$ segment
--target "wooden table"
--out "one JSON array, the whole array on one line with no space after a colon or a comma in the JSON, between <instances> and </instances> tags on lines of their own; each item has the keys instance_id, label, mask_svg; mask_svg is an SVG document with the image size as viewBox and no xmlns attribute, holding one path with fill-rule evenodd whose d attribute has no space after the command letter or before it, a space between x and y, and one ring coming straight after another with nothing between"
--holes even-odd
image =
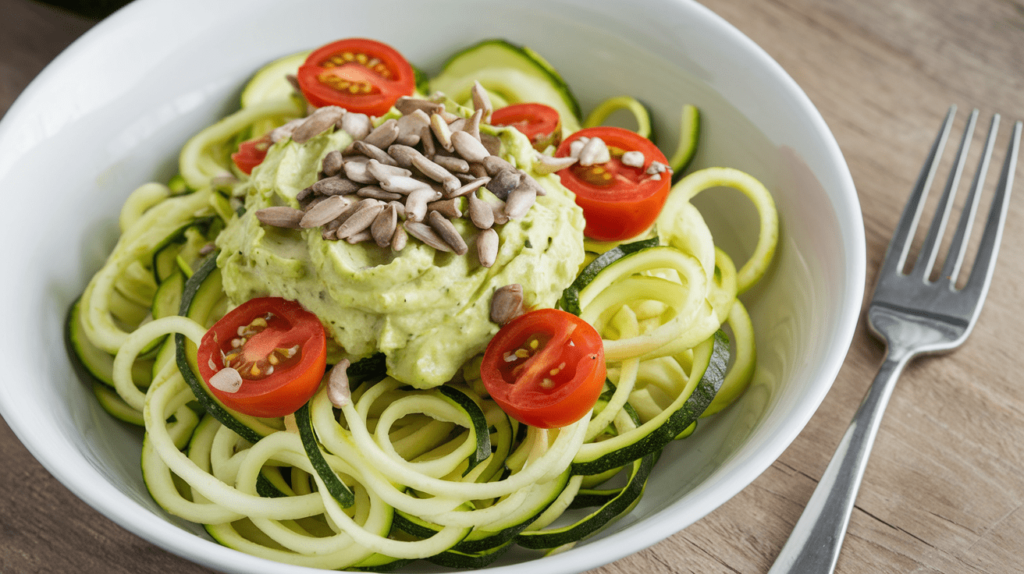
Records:
<instances>
[{"instance_id":1,"label":"wooden table","mask_svg":"<svg viewBox=\"0 0 1024 574\"><path fill-rule=\"evenodd\" d=\"M1024 572L1024 382L1012 369L1020 367L1024 333L1018 318L1024 282L1024 198L1017 197L1009 215L999 263L980 324L964 347L950 356L913 362L897 386L875 446L838 565L839 572ZM864 210L870 287L899 212L948 104L982 108L984 123L992 110L1009 119L1024 119L1024 3L1012 0L709 0L706 4L757 42L795 78L825 117L849 163ZM883 349L861 326L835 385L808 426L781 458L739 495L691 527L646 550L598 570L605 574L641 572L765 573L788 536L882 359ZM17 486L0 490L0 572L180 573L208 571L157 548L114 524L74 497L33 459L5 424L0 424L0 484ZM92 25L90 21L23 0L0 0L0 113L57 52ZM1017 169L1017 195L1024 194L1024 166Z\"/></svg>"}]
</instances>

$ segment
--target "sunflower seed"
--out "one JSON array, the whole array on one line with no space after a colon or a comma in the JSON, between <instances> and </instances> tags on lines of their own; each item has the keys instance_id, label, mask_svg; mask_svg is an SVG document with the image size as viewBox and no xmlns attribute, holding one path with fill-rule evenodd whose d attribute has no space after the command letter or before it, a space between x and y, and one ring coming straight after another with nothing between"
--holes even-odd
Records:
<instances>
[{"instance_id":1,"label":"sunflower seed","mask_svg":"<svg viewBox=\"0 0 1024 574\"><path fill-rule=\"evenodd\" d=\"M395 177L412 177L413 173L409 170L395 165L381 163L375 159L371 159L367 164L367 169L369 173L379 181ZM389 160L393 162L395 161L388 156Z\"/></svg>"},{"instance_id":2,"label":"sunflower seed","mask_svg":"<svg viewBox=\"0 0 1024 574\"><path fill-rule=\"evenodd\" d=\"M209 254L213 252L216 248L216 243L210 242L205 244L201 247L199 251L199 255L204 256Z\"/></svg>"},{"instance_id":3,"label":"sunflower seed","mask_svg":"<svg viewBox=\"0 0 1024 574\"><path fill-rule=\"evenodd\" d=\"M344 161L341 152L337 150L332 150L323 158L321 169L325 177L332 177L337 175L342 170Z\"/></svg>"},{"instance_id":4,"label":"sunflower seed","mask_svg":"<svg viewBox=\"0 0 1024 574\"><path fill-rule=\"evenodd\" d=\"M294 93L301 95L301 88L297 76L294 74L286 74L285 78L293 88Z\"/></svg>"},{"instance_id":5,"label":"sunflower seed","mask_svg":"<svg viewBox=\"0 0 1024 574\"><path fill-rule=\"evenodd\" d=\"M568 167L578 162L578 158L570 157L553 157L542 154L538 154L533 165L533 171L541 175L545 175L557 172Z\"/></svg>"},{"instance_id":6,"label":"sunflower seed","mask_svg":"<svg viewBox=\"0 0 1024 574\"><path fill-rule=\"evenodd\" d=\"M499 238L496 232L492 228L487 228L478 233L476 239L476 244L478 259L482 266L489 268L494 264L498 253L499 243Z\"/></svg>"},{"instance_id":7,"label":"sunflower seed","mask_svg":"<svg viewBox=\"0 0 1024 574\"><path fill-rule=\"evenodd\" d=\"M440 238L434 230L428 225L418 222L406 221L403 226L408 234L418 239L425 244L439 251L448 252L452 252L452 248Z\"/></svg>"},{"instance_id":8,"label":"sunflower seed","mask_svg":"<svg viewBox=\"0 0 1024 574\"><path fill-rule=\"evenodd\" d=\"M425 126L420 129L420 143L423 148L423 155L429 158L434 156L436 152L436 148L432 130L429 126Z\"/></svg>"},{"instance_id":9,"label":"sunflower seed","mask_svg":"<svg viewBox=\"0 0 1024 574\"><path fill-rule=\"evenodd\" d=\"M300 222L306 213L286 206L274 206L261 209L255 212L256 218L263 224L275 227L295 229L300 228Z\"/></svg>"},{"instance_id":10,"label":"sunflower seed","mask_svg":"<svg viewBox=\"0 0 1024 574\"><path fill-rule=\"evenodd\" d=\"M230 367L226 367L215 373L210 379L209 383L212 387L223 392L230 393L237 393L242 385L243 380L240 374L236 369Z\"/></svg>"},{"instance_id":11,"label":"sunflower seed","mask_svg":"<svg viewBox=\"0 0 1024 574\"><path fill-rule=\"evenodd\" d=\"M391 247L393 251L402 251L407 244L408 236L403 226L396 225L396 228L390 241Z\"/></svg>"},{"instance_id":12,"label":"sunflower seed","mask_svg":"<svg viewBox=\"0 0 1024 574\"><path fill-rule=\"evenodd\" d=\"M484 113L483 110L477 109L467 121L463 130L471 135L476 139L480 139L480 133L479 128Z\"/></svg>"},{"instance_id":13,"label":"sunflower seed","mask_svg":"<svg viewBox=\"0 0 1024 574\"><path fill-rule=\"evenodd\" d=\"M651 175L663 173L667 171L671 173L672 170L666 165L661 163L657 161L652 161L650 165L646 171L647 174Z\"/></svg>"},{"instance_id":14,"label":"sunflower seed","mask_svg":"<svg viewBox=\"0 0 1024 574\"><path fill-rule=\"evenodd\" d=\"M483 200L476 197L476 194L469 194L468 212L470 220L474 225L480 229L490 229L494 223L494 213L489 204Z\"/></svg>"},{"instance_id":15,"label":"sunflower seed","mask_svg":"<svg viewBox=\"0 0 1024 574\"><path fill-rule=\"evenodd\" d=\"M430 116L430 126L431 130L441 147L450 152L454 150L452 139L452 132L444 118L439 113L435 113Z\"/></svg>"},{"instance_id":16,"label":"sunflower seed","mask_svg":"<svg viewBox=\"0 0 1024 574\"><path fill-rule=\"evenodd\" d=\"M410 176L394 175L387 174L385 178L380 181L380 187L384 190L405 195L411 194L413 192L422 189L427 189L433 192L426 182L416 179Z\"/></svg>"},{"instance_id":17,"label":"sunflower seed","mask_svg":"<svg viewBox=\"0 0 1024 574\"><path fill-rule=\"evenodd\" d=\"M367 162L351 161L346 161L344 165L345 176L354 182L365 184L374 184L378 180L368 171Z\"/></svg>"},{"instance_id":18,"label":"sunflower seed","mask_svg":"<svg viewBox=\"0 0 1024 574\"><path fill-rule=\"evenodd\" d=\"M397 215L400 219L404 220L406 217L405 204L399 201L392 201L388 204L395 207Z\"/></svg>"},{"instance_id":19,"label":"sunflower seed","mask_svg":"<svg viewBox=\"0 0 1024 574\"><path fill-rule=\"evenodd\" d=\"M509 219L517 219L525 215L533 205L536 199L536 192L532 188L525 186L521 186L514 189L509 195L504 210L505 213Z\"/></svg>"},{"instance_id":20,"label":"sunflower seed","mask_svg":"<svg viewBox=\"0 0 1024 574\"><path fill-rule=\"evenodd\" d=\"M468 252L468 247L465 241L451 222L438 211L431 211L428 215L427 219L429 224L434 230L452 249L458 255L463 255Z\"/></svg>"},{"instance_id":21,"label":"sunflower seed","mask_svg":"<svg viewBox=\"0 0 1024 574\"><path fill-rule=\"evenodd\" d=\"M620 160L623 164L631 167L642 168L646 160L645 156L642 152L633 150L635 151L628 151L622 154Z\"/></svg>"},{"instance_id":22,"label":"sunflower seed","mask_svg":"<svg viewBox=\"0 0 1024 574\"><path fill-rule=\"evenodd\" d=\"M492 298L490 313L490 317L491 321L503 326L523 313L523 287L519 284L510 284L502 287L496 290Z\"/></svg>"},{"instance_id":23,"label":"sunflower seed","mask_svg":"<svg viewBox=\"0 0 1024 574\"><path fill-rule=\"evenodd\" d=\"M443 109L437 113L443 118L446 123L450 124L455 121L462 118L455 114Z\"/></svg>"},{"instance_id":24,"label":"sunflower seed","mask_svg":"<svg viewBox=\"0 0 1024 574\"><path fill-rule=\"evenodd\" d=\"M367 186L360 189L356 194L360 197L367 197L389 202L400 200L404 197L400 194L385 191L377 186Z\"/></svg>"},{"instance_id":25,"label":"sunflower seed","mask_svg":"<svg viewBox=\"0 0 1024 574\"><path fill-rule=\"evenodd\" d=\"M345 238L345 241L350 244L356 244L367 241L372 240L372 233L368 228L362 231Z\"/></svg>"},{"instance_id":26,"label":"sunflower seed","mask_svg":"<svg viewBox=\"0 0 1024 574\"><path fill-rule=\"evenodd\" d=\"M494 155L499 155L502 143L498 137L490 134L482 133L479 138L482 144L489 154Z\"/></svg>"},{"instance_id":27,"label":"sunflower seed","mask_svg":"<svg viewBox=\"0 0 1024 574\"><path fill-rule=\"evenodd\" d=\"M496 174L487 185L487 189L496 195L499 199L506 199L512 191L518 187L522 178L521 174L515 169L503 169Z\"/></svg>"},{"instance_id":28,"label":"sunflower seed","mask_svg":"<svg viewBox=\"0 0 1024 574\"><path fill-rule=\"evenodd\" d=\"M592 137L585 143L578 156L579 162L581 166L588 166L605 163L610 160L610 153L606 144L600 137Z\"/></svg>"},{"instance_id":29,"label":"sunflower seed","mask_svg":"<svg viewBox=\"0 0 1024 574\"><path fill-rule=\"evenodd\" d=\"M468 162L461 158L450 156L435 155L433 158L433 162L447 170L448 172L465 173L469 171L470 167Z\"/></svg>"},{"instance_id":30,"label":"sunflower seed","mask_svg":"<svg viewBox=\"0 0 1024 574\"><path fill-rule=\"evenodd\" d=\"M384 204L371 199L368 199L361 202L362 206L343 222L336 232L338 239L346 239L362 231L369 229L377 215L384 209ZM367 201L375 201L371 204L365 203Z\"/></svg>"},{"instance_id":31,"label":"sunflower seed","mask_svg":"<svg viewBox=\"0 0 1024 574\"><path fill-rule=\"evenodd\" d=\"M298 143L303 143L316 136L333 127L335 123L345 115L345 109L335 106L326 106L317 109L313 114L308 117L300 124L293 129L291 136L292 140Z\"/></svg>"},{"instance_id":32,"label":"sunflower seed","mask_svg":"<svg viewBox=\"0 0 1024 574\"><path fill-rule=\"evenodd\" d=\"M401 134L396 138L395 143L406 146L414 146L419 144L421 139L419 133L413 133Z\"/></svg>"},{"instance_id":33,"label":"sunflower seed","mask_svg":"<svg viewBox=\"0 0 1024 574\"><path fill-rule=\"evenodd\" d=\"M429 203L427 205L428 212L432 211L436 211L440 213L445 217L449 219L456 219L462 217L462 212L460 208L461 203L460 198L455 198L451 199L444 199Z\"/></svg>"},{"instance_id":34,"label":"sunflower seed","mask_svg":"<svg viewBox=\"0 0 1024 574\"><path fill-rule=\"evenodd\" d=\"M314 196L313 198L305 202L301 203L303 212L307 212L314 207L328 198L325 196Z\"/></svg>"},{"instance_id":35,"label":"sunflower seed","mask_svg":"<svg viewBox=\"0 0 1024 574\"><path fill-rule=\"evenodd\" d=\"M491 155L485 146L478 140L471 135L465 132L455 132L450 135L452 144L456 152L466 160L471 163L476 162L480 162Z\"/></svg>"},{"instance_id":36,"label":"sunflower seed","mask_svg":"<svg viewBox=\"0 0 1024 574\"><path fill-rule=\"evenodd\" d=\"M314 190L312 186L304 189L297 193L295 199L301 204L308 199L312 198L314 194Z\"/></svg>"},{"instance_id":37,"label":"sunflower seed","mask_svg":"<svg viewBox=\"0 0 1024 574\"><path fill-rule=\"evenodd\" d=\"M476 178L488 178L490 177L485 168L483 164L479 163L470 163L470 167L469 174L470 175Z\"/></svg>"},{"instance_id":38,"label":"sunflower seed","mask_svg":"<svg viewBox=\"0 0 1024 574\"><path fill-rule=\"evenodd\" d=\"M589 138L583 136L570 143L570 157L578 158L580 153L584 146L589 140Z\"/></svg>"},{"instance_id":39,"label":"sunflower seed","mask_svg":"<svg viewBox=\"0 0 1024 574\"><path fill-rule=\"evenodd\" d=\"M495 203L488 202L492 210L494 221L494 225L503 225L509 222L509 218L505 212L505 202L499 200Z\"/></svg>"},{"instance_id":40,"label":"sunflower seed","mask_svg":"<svg viewBox=\"0 0 1024 574\"><path fill-rule=\"evenodd\" d=\"M463 196L472 192L487 184L490 180L490 178L485 176L485 177L475 179L467 183L466 183L449 194L450 199Z\"/></svg>"},{"instance_id":41,"label":"sunflower seed","mask_svg":"<svg viewBox=\"0 0 1024 574\"><path fill-rule=\"evenodd\" d=\"M395 160L397 165L403 168L410 168L413 166L412 159L417 156L423 156L420 152L413 147L402 144L394 144L387 149L390 156Z\"/></svg>"},{"instance_id":42,"label":"sunflower seed","mask_svg":"<svg viewBox=\"0 0 1024 574\"><path fill-rule=\"evenodd\" d=\"M379 148L386 148L392 144L398 136L398 129L397 120L393 119L389 119L370 132L363 141Z\"/></svg>"},{"instance_id":43,"label":"sunflower seed","mask_svg":"<svg viewBox=\"0 0 1024 574\"><path fill-rule=\"evenodd\" d=\"M333 220L324 226L326 228L336 229L355 213L364 207L364 202L368 202L373 203L378 201L371 198L358 198L358 196L345 196L350 199L351 203L346 209Z\"/></svg>"},{"instance_id":44,"label":"sunflower seed","mask_svg":"<svg viewBox=\"0 0 1024 574\"><path fill-rule=\"evenodd\" d=\"M422 187L410 193L407 198L405 205L406 221L418 222L422 221L426 215L427 209L427 204L441 198L440 195L434 190L428 187Z\"/></svg>"},{"instance_id":45,"label":"sunflower seed","mask_svg":"<svg viewBox=\"0 0 1024 574\"><path fill-rule=\"evenodd\" d=\"M518 170L521 176L520 186L526 186L534 190L536 196L543 196L547 195L547 191L538 181L522 170Z\"/></svg>"},{"instance_id":46,"label":"sunflower seed","mask_svg":"<svg viewBox=\"0 0 1024 574\"><path fill-rule=\"evenodd\" d=\"M455 178L450 172L435 162L428 159L424 156L412 156L412 165L426 176L435 181L440 182Z\"/></svg>"},{"instance_id":47,"label":"sunflower seed","mask_svg":"<svg viewBox=\"0 0 1024 574\"><path fill-rule=\"evenodd\" d=\"M329 222L321 227L321 234L323 239L332 241L337 240L336 233L337 228L341 226L343 215Z\"/></svg>"},{"instance_id":48,"label":"sunflower seed","mask_svg":"<svg viewBox=\"0 0 1024 574\"><path fill-rule=\"evenodd\" d=\"M351 403L351 394L347 370L350 366L350 361L347 359L341 359L331 370L328 377L327 395L332 404L339 409Z\"/></svg>"},{"instance_id":49,"label":"sunflower seed","mask_svg":"<svg viewBox=\"0 0 1024 574\"><path fill-rule=\"evenodd\" d=\"M388 204L376 217L373 221L370 229L374 240L379 247L388 247L391 243L392 237L397 227L397 211L393 204Z\"/></svg>"},{"instance_id":50,"label":"sunflower seed","mask_svg":"<svg viewBox=\"0 0 1024 574\"><path fill-rule=\"evenodd\" d=\"M370 118L365 113L345 113L341 120L341 129L349 134L355 140L362 140L372 131L372 125Z\"/></svg>"},{"instance_id":51,"label":"sunflower seed","mask_svg":"<svg viewBox=\"0 0 1024 574\"><path fill-rule=\"evenodd\" d=\"M295 128L302 124L305 120L305 118L299 118L290 121L281 126L271 131L270 136L272 142L277 143L291 137Z\"/></svg>"},{"instance_id":52,"label":"sunflower seed","mask_svg":"<svg viewBox=\"0 0 1024 574\"><path fill-rule=\"evenodd\" d=\"M493 177L503 170L513 170L515 169L513 165L501 157L494 155L492 155L485 158L481 163L488 175Z\"/></svg>"},{"instance_id":53,"label":"sunflower seed","mask_svg":"<svg viewBox=\"0 0 1024 574\"><path fill-rule=\"evenodd\" d=\"M460 131L465 131L465 129L468 124L468 120L464 118L460 118L448 124L448 126L451 132Z\"/></svg>"},{"instance_id":54,"label":"sunflower seed","mask_svg":"<svg viewBox=\"0 0 1024 574\"><path fill-rule=\"evenodd\" d=\"M404 115L396 121L400 132L395 142L405 145L416 145L420 140L420 129L425 125L429 125L429 116L417 109L418 113L408 115Z\"/></svg>"},{"instance_id":55,"label":"sunflower seed","mask_svg":"<svg viewBox=\"0 0 1024 574\"><path fill-rule=\"evenodd\" d=\"M331 195L329 196L351 194L358 190L362 185L345 178L339 176L335 176L320 180L312 185L311 189L315 192L322 195Z\"/></svg>"},{"instance_id":56,"label":"sunflower seed","mask_svg":"<svg viewBox=\"0 0 1024 574\"><path fill-rule=\"evenodd\" d=\"M354 151L355 151L373 160L385 165L397 165L394 159L381 149L363 140L364 141L357 141L352 144Z\"/></svg>"},{"instance_id":57,"label":"sunflower seed","mask_svg":"<svg viewBox=\"0 0 1024 574\"><path fill-rule=\"evenodd\" d=\"M396 101L395 106L403 115L408 115L418 110L422 111L428 114L435 113L443 109L443 105L439 103L424 99L403 96Z\"/></svg>"},{"instance_id":58,"label":"sunflower seed","mask_svg":"<svg viewBox=\"0 0 1024 574\"><path fill-rule=\"evenodd\" d=\"M474 85L471 89L472 99L474 109L482 112L482 118L485 122L490 119L490 116L493 111L493 107L490 101L488 93L478 81L474 81Z\"/></svg>"},{"instance_id":59,"label":"sunflower seed","mask_svg":"<svg viewBox=\"0 0 1024 574\"><path fill-rule=\"evenodd\" d=\"M338 217L350 204L349 199L343 196L330 196L323 201L312 207L306 211L300 222L300 226L305 229L321 226Z\"/></svg>"}]
</instances>

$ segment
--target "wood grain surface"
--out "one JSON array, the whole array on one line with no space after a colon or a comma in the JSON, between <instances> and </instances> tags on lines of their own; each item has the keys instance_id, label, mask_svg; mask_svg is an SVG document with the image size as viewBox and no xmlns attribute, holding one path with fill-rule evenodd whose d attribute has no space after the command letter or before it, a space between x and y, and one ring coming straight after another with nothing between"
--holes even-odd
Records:
<instances>
[{"instance_id":1,"label":"wood grain surface","mask_svg":"<svg viewBox=\"0 0 1024 574\"><path fill-rule=\"evenodd\" d=\"M837 568L844 573L907 572L1011 573L1024 571L1024 382L1014 369L1021 367L1024 338L1020 315L1024 277L1024 198L1017 197L1009 214L1000 260L981 320L968 342L954 354L915 361L904 372L880 429ZM790 73L815 104L834 133L853 173L864 213L868 256L868 294L890 234L948 104L981 108L983 123L996 110L1008 120L1024 119L1024 3L1017 0L708 0L704 3L757 42ZM736 497L689 528L648 549L597 570L601 574L644 572L765 573L784 543L876 371L885 350L861 325L836 383L809 425L777 462ZM12 486L0 490L0 572L195 573L208 571L163 551L115 525L76 498L36 462L7 427L0 422L0 484ZM24 0L0 0L0 115L23 88L56 54L94 22ZM1024 166L1018 168L1017 196L1024 194Z\"/></svg>"}]
</instances>

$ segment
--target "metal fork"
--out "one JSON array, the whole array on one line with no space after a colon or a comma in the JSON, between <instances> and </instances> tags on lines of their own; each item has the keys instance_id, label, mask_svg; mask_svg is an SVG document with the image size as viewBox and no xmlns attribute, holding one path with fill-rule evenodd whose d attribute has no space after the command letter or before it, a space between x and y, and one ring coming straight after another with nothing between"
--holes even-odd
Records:
<instances>
[{"instance_id":1,"label":"metal fork","mask_svg":"<svg viewBox=\"0 0 1024 574\"><path fill-rule=\"evenodd\" d=\"M867 313L869 328L888 345L886 357L807 505L769 574L797 573L808 574L833 573L871 449L885 409L901 371L910 360L919 355L949 351L960 345L968 336L976 322L990 284L1008 208L1023 124L1016 122L973 267L963 289L955 287L991 157L1000 117L994 114L982 157L938 280L930 280L968 152L978 114L975 109L970 116L940 203L915 263L909 273L903 273L913 238L957 109L953 105L947 115L890 242Z\"/></svg>"}]
</instances>

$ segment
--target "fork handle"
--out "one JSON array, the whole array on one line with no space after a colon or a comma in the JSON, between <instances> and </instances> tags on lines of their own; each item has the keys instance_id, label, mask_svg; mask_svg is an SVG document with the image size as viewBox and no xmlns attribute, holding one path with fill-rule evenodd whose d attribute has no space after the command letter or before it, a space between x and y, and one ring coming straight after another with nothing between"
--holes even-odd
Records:
<instances>
[{"instance_id":1,"label":"fork handle","mask_svg":"<svg viewBox=\"0 0 1024 574\"><path fill-rule=\"evenodd\" d=\"M896 352L897 356L890 350L841 441L790 536L768 574L784 574L789 573L812 574L833 573L869 455L885 409L900 373L911 357L910 353Z\"/></svg>"}]
</instances>

